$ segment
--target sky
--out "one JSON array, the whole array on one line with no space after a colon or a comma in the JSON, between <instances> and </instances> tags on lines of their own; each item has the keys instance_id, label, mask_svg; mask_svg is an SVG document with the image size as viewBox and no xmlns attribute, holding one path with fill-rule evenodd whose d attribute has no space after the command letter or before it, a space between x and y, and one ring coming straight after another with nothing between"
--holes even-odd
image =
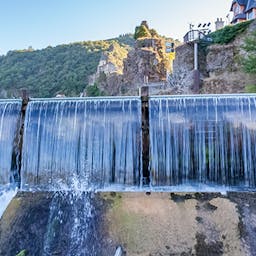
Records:
<instances>
[{"instance_id":1,"label":"sky","mask_svg":"<svg viewBox=\"0 0 256 256\"><path fill-rule=\"evenodd\" d=\"M226 16L229 12L232 0L177 0L179 1L171 0L0 0L0 55L6 54L10 50L27 49L30 45L35 49L40 49L50 46L55 46L61 44L67 44L72 42L109 39L127 33L133 33L136 26L140 24L142 20L147 20L150 28L156 29L159 34L181 40L189 28L190 22L196 26L200 23L213 23L218 18L223 18L226 22Z\"/></svg>"}]
</instances>

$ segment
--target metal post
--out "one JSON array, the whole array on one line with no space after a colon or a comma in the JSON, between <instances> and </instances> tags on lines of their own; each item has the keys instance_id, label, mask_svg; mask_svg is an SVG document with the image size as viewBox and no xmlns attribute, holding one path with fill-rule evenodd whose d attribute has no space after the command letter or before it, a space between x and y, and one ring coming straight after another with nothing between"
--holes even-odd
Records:
<instances>
[{"instance_id":1,"label":"metal post","mask_svg":"<svg viewBox=\"0 0 256 256\"><path fill-rule=\"evenodd\" d=\"M196 40L194 43L194 70L198 70L198 43Z\"/></svg>"},{"instance_id":2,"label":"metal post","mask_svg":"<svg viewBox=\"0 0 256 256\"><path fill-rule=\"evenodd\" d=\"M199 66L198 61L199 63L198 58L198 42L196 41L194 41L194 63L193 80L193 87L192 89L194 93L199 93L200 83L200 73L198 67Z\"/></svg>"}]
</instances>

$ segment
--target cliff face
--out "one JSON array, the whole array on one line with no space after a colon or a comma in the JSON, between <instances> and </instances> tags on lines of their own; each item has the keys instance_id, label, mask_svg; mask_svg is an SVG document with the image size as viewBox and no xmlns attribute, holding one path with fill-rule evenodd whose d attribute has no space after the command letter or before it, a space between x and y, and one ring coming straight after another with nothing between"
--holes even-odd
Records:
<instances>
[{"instance_id":1,"label":"cliff face","mask_svg":"<svg viewBox=\"0 0 256 256\"><path fill-rule=\"evenodd\" d=\"M255 84L256 80L256 77L245 73L239 59L247 54L242 47L244 44L244 39L256 30L256 21L250 25L248 30L244 33L238 36L232 43L225 45L213 45L208 47L208 53L206 57L206 70L209 74L209 76L204 78L202 82L202 87L201 89L202 93L241 93L245 91L245 86L251 84Z\"/></svg>"},{"instance_id":2,"label":"cliff face","mask_svg":"<svg viewBox=\"0 0 256 256\"><path fill-rule=\"evenodd\" d=\"M130 50L123 64L124 68L122 74L115 73L107 75L104 80L99 83L99 87L108 95L136 95L138 92L138 88L145 83L155 83L163 81L166 81L166 74L170 67L170 63L165 52L165 43L163 39L157 38L145 38L143 39L137 40L134 49Z\"/></svg>"},{"instance_id":3,"label":"cliff face","mask_svg":"<svg viewBox=\"0 0 256 256\"><path fill-rule=\"evenodd\" d=\"M199 47L199 60L200 82L200 93L214 93L218 94L225 93L241 93L245 91L245 86L249 84L255 84L256 80L255 76L247 74L244 72L240 61L241 57L245 56L246 54L242 47L244 43L244 39L256 30L256 21L254 21L245 32L238 36L236 38L233 42L224 45L216 44L210 46L204 51ZM176 57L173 68L173 74L170 80L170 91L175 94L184 94L195 93L192 89L193 81L193 73L194 51L193 44L184 44L176 49Z\"/></svg>"},{"instance_id":4,"label":"cliff face","mask_svg":"<svg viewBox=\"0 0 256 256\"><path fill-rule=\"evenodd\" d=\"M170 82L171 86L171 94L182 94L191 93L191 89L193 85L193 75L194 61L194 57L193 44L185 44L176 48L176 57L173 64L173 73L169 82Z\"/></svg>"},{"instance_id":5,"label":"cliff face","mask_svg":"<svg viewBox=\"0 0 256 256\"><path fill-rule=\"evenodd\" d=\"M149 83L150 82L157 82L162 81L166 79L166 73L169 68L169 63L168 65L167 57L165 54L165 45L163 39L144 39L136 41L135 49L129 53L127 58L124 63L124 79L127 83L136 84L140 84L140 85L144 82L145 76Z\"/></svg>"}]
</instances>

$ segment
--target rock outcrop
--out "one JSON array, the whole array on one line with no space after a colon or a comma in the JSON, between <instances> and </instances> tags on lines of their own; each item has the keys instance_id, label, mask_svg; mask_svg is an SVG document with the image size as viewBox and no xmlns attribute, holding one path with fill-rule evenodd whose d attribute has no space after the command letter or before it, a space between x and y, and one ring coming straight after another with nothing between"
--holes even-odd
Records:
<instances>
[{"instance_id":1,"label":"rock outcrop","mask_svg":"<svg viewBox=\"0 0 256 256\"><path fill-rule=\"evenodd\" d=\"M206 70L209 75L202 80L201 91L203 93L243 93L245 90L245 86L251 84L255 84L256 80L256 77L248 74L244 72L240 60L241 56L245 56L246 54L242 47L244 44L244 39L256 30L256 21L250 25L248 30L244 33L238 36L232 43L225 45L213 45L208 47L208 53L206 57Z\"/></svg>"},{"instance_id":2,"label":"rock outcrop","mask_svg":"<svg viewBox=\"0 0 256 256\"><path fill-rule=\"evenodd\" d=\"M98 80L99 88L103 91L108 95L134 95L138 94L138 88L145 83L158 83L166 80L166 75L170 68L170 62L166 53L165 52L165 40L161 38L142 38L144 39L137 39L134 49L130 50L127 56L123 63L123 72L113 72L108 74L104 72L105 76L104 79Z\"/></svg>"},{"instance_id":3,"label":"rock outcrop","mask_svg":"<svg viewBox=\"0 0 256 256\"><path fill-rule=\"evenodd\" d=\"M164 40L156 38L151 39L147 38L143 39L137 41L134 50L130 51L127 58L124 63L124 67L123 78L125 84L130 87L139 86L146 82L151 83L158 82L166 80L166 74L170 67L167 57L165 53L165 45Z\"/></svg>"}]
</instances>

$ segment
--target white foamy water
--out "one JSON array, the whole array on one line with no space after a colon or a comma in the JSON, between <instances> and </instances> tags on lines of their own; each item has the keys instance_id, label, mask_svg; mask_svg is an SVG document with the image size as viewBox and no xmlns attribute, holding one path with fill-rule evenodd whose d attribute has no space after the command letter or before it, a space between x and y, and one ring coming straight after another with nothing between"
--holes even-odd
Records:
<instances>
[{"instance_id":1,"label":"white foamy water","mask_svg":"<svg viewBox=\"0 0 256 256\"><path fill-rule=\"evenodd\" d=\"M16 194L17 193L17 189L9 189L11 190L4 191L0 191L0 220L2 216L7 207L13 198Z\"/></svg>"}]
</instances>

